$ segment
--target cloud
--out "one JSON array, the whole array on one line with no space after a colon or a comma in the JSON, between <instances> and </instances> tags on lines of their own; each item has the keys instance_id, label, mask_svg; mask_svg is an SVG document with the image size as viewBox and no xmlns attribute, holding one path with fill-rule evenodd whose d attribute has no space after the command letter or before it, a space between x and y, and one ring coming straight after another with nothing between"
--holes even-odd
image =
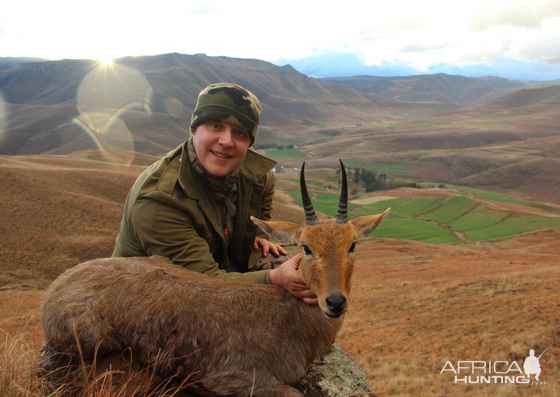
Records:
<instances>
[{"instance_id":1,"label":"cloud","mask_svg":"<svg viewBox=\"0 0 560 397\"><path fill-rule=\"evenodd\" d=\"M280 66L289 64L300 72L309 76L318 78L335 77L344 77L360 75L391 76L403 76L420 73L419 71L408 63L397 60L391 61L384 61L377 65L366 65L364 54L358 53L347 52L336 50L329 50L316 53L312 55L298 59L288 60L282 59L274 63Z\"/></svg>"},{"instance_id":2,"label":"cloud","mask_svg":"<svg viewBox=\"0 0 560 397\"><path fill-rule=\"evenodd\" d=\"M519 46L517 53L520 58L535 61L541 61L553 64L558 68L560 61L560 34L555 35L540 37L538 41L525 43ZM556 20L560 23L560 19Z\"/></svg>"},{"instance_id":3,"label":"cloud","mask_svg":"<svg viewBox=\"0 0 560 397\"><path fill-rule=\"evenodd\" d=\"M376 65L366 65L363 54L331 50L319 52L303 58L291 60L281 60L274 63L280 66L289 64L300 72L308 76L317 78L338 77L346 77L364 75L378 76L385 77L443 73L453 75L462 75L468 77L496 76L514 80L528 81L533 80L537 81L554 80L560 79L560 70L557 65L549 62L521 60L508 57L499 57L488 61L480 62L434 63L421 70L408 63L397 60L383 61Z\"/></svg>"},{"instance_id":4,"label":"cloud","mask_svg":"<svg viewBox=\"0 0 560 397\"><path fill-rule=\"evenodd\" d=\"M437 43L423 43L418 42L414 43L410 43L405 45L400 49L400 53L419 52L423 52L435 50L439 50L444 49L450 47L449 44Z\"/></svg>"},{"instance_id":5,"label":"cloud","mask_svg":"<svg viewBox=\"0 0 560 397\"><path fill-rule=\"evenodd\" d=\"M477 12L473 13L467 22L470 29L476 32L482 32L498 26L510 26L525 29L539 29L543 21L548 18L554 18L560 16L560 2L557 0L536 1L532 0L520 0L516 1L509 1L501 3L495 3L498 5L494 7L490 1L487 7L479 8Z\"/></svg>"}]
</instances>

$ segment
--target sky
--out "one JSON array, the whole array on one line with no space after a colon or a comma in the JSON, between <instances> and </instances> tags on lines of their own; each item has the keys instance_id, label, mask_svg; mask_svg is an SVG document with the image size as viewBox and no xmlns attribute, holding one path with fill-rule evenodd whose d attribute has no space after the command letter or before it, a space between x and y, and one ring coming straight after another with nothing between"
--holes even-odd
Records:
<instances>
[{"instance_id":1,"label":"sky","mask_svg":"<svg viewBox=\"0 0 560 397\"><path fill-rule=\"evenodd\" d=\"M30 0L3 2L0 13L0 57L39 57L52 60L65 59L110 59L128 56L153 55L175 52L186 54L204 53L209 56L226 56L240 58L255 58L281 65L290 64L297 70L311 77L338 77L360 75L391 76L442 73L478 77L489 75L521 80L560 80L560 0L472 0L459 2L450 0L336 0L229 1L223 0L157 1L85 0Z\"/></svg>"}]
</instances>

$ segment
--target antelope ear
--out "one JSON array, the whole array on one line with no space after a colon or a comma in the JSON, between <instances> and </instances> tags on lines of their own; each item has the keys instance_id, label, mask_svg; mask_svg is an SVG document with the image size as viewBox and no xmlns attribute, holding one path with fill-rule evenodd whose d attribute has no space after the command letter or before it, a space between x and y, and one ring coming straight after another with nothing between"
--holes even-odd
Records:
<instances>
[{"instance_id":1,"label":"antelope ear","mask_svg":"<svg viewBox=\"0 0 560 397\"><path fill-rule=\"evenodd\" d=\"M281 241L289 243L298 243L300 239L301 232L305 225L301 224L297 224L289 222L279 221L263 221L251 216L250 219L265 232L271 236Z\"/></svg>"},{"instance_id":2,"label":"antelope ear","mask_svg":"<svg viewBox=\"0 0 560 397\"><path fill-rule=\"evenodd\" d=\"M382 221L387 215L391 210L389 207L386 211L381 214L377 215L373 215L361 217L355 219L351 221L352 224L355 228L358 234L358 238L362 238L367 237L380 225Z\"/></svg>"}]
</instances>

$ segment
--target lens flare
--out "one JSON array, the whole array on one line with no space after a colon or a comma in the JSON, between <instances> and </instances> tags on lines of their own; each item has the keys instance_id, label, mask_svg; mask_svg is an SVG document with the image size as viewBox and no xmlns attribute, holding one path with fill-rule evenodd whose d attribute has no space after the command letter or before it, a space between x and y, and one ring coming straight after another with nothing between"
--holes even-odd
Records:
<instances>
[{"instance_id":1,"label":"lens flare","mask_svg":"<svg viewBox=\"0 0 560 397\"><path fill-rule=\"evenodd\" d=\"M121 120L106 113L94 113L86 112L75 118L73 121L87 131L101 150L103 154L110 162L128 165L134 160L134 145L132 136L125 123ZM92 126L102 126L96 130L92 129Z\"/></svg>"},{"instance_id":2,"label":"lens flare","mask_svg":"<svg viewBox=\"0 0 560 397\"><path fill-rule=\"evenodd\" d=\"M170 97L165 100L163 104L164 108L169 115L175 117L179 117L184 114L184 113L186 109L184 105L179 101L174 98Z\"/></svg>"},{"instance_id":3,"label":"lens flare","mask_svg":"<svg viewBox=\"0 0 560 397\"><path fill-rule=\"evenodd\" d=\"M141 109L151 115L151 102L152 88L142 73L129 67L113 63L109 66L99 63L83 80L78 90L77 101L80 115L73 121L79 125L91 136L105 156L111 161L130 164L134 157L134 151L133 138L125 124L119 117L124 111L136 109Z\"/></svg>"}]
</instances>

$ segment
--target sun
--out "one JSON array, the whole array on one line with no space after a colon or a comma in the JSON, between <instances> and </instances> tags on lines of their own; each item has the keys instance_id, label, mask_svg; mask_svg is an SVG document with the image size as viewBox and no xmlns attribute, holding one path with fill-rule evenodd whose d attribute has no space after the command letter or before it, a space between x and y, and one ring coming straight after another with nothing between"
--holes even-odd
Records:
<instances>
[{"instance_id":1,"label":"sun","mask_svg":"<svg viewBox=\"0 0 560 397\"><path fill-rule=\"evenodd\" d=\"M103 66L110 66L113 62L112 58L111 58L105 57L107 58L100 58L99 60Z\"/></svg>"}]
</instances>

